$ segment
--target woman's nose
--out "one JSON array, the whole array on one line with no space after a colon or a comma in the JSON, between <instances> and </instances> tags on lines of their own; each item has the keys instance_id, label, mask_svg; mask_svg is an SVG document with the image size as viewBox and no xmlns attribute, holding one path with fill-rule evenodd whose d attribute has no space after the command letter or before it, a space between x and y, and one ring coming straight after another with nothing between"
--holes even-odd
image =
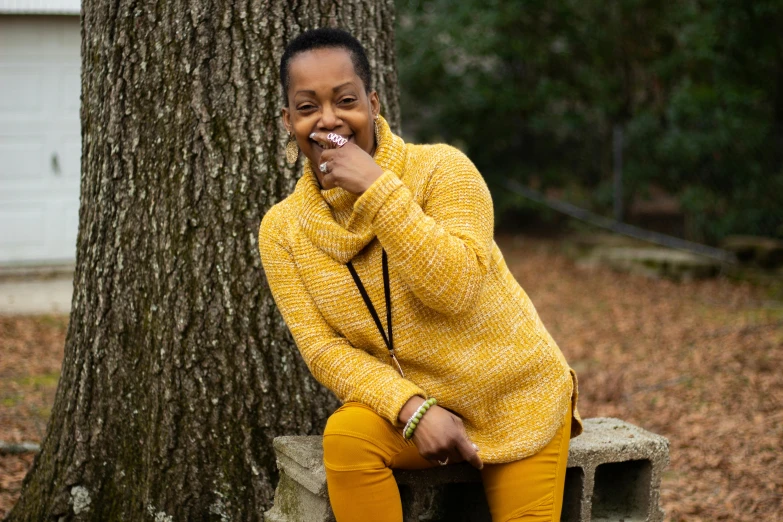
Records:
<instances>
[{"instance_id":1,"label":"woman's nose","mask_svg":"<svg viewBox=\"0 0 783 522\"><path fill-rule=\"evenodd\" d=\"M333 129L337 127L341 122L339 117L332 107L328 105L324 105L321 114L320 123L322 128L327 129Z\"/></svg>"}]
</instances>

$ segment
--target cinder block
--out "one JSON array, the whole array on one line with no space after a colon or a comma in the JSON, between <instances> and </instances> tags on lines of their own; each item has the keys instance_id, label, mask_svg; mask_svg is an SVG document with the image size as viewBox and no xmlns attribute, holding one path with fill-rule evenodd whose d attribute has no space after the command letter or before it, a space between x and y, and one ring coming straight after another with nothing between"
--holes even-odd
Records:
<instances>
[{"instance_id":1,"label":"cinder block","mask_svg":"<svg viewBox=\"0 0 783 522\"><path fill-rule=\"evenodd\" d=\"M663 520L663 512L659 506L661 473L669 461L668 440L616 418L586 419L584 433L571 441L561 520L567 522L634 522L638 521L659 522ZM465 464L418 471L397 470L394 474L400 488L405 522L491 522L478 471ZM273 508L264 515L267 522L335 522L329 505L322 456L321 436L304 437L277 437L274 442L281 478L276 491Z\"/></svg>"},{"instance_id":2,"label":"cinder block","mask_svg":"<svg viewBox=\"0 0 783 522\"><path fill-rule=\"evenodd\" d=\"M664 514L659 505L661 476L663 469L669 464L669 445L667 439L621 420L612 418L595 418L586 420L583 434L571 440L566 481L562 521L571 522L637 521L658 522L663 520Z\"/></svg>"}]
</instances>

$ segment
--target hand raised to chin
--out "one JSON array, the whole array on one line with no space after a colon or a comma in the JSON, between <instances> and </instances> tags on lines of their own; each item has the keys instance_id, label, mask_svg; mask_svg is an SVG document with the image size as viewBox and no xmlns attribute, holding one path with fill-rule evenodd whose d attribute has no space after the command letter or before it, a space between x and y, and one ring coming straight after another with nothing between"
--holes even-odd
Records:
<instances>
[{"instance_id":1,"label":"hand raised to chin","mask_svg":"<svg viewBox=\"0 0 783 522\"><path fill-rule=\"evenodd\" d=\"M338 187L357 195L364 193L376 179L382 175L383 171L369 154L353 142L348 141L339 146L340 139L333 139L340 136L333 135L331 140L327 137L330 133L317 132L310 135L312 139L318 142L324 149L320 157L319 164L313 166L318 172L322 188L327 189Z\"/></svg>"}]
</instances>

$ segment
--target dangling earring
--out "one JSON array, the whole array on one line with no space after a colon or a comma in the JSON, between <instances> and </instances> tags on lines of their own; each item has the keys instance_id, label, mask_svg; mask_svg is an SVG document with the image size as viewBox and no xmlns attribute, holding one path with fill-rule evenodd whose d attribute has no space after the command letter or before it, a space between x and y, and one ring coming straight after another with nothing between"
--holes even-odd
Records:
<instances>
[{"instance_id":1,"label":"dangling earring","mask_svg":"<svg viewBox=\"0 0 783 522\"><path fill-rule=\"evenodd\" d=\"M299 149L296 141L294 137L293 133L289 132L289 140L286 146L286 159L289 164L294 164L297 162L299 154Z\"/></svg>"},{"instance_id":2,"label":"dangling earring","mask_svg":"<svg viewBox=\"0 0 783 522\"><path fill-rule=\"evenodd\" d=\"M379 125L378 123L379 121L380 114L379 114L375 116L374 123L374 130L376 141L376 147L380 146L381 137Z\"/></svg>"}]
</instances>

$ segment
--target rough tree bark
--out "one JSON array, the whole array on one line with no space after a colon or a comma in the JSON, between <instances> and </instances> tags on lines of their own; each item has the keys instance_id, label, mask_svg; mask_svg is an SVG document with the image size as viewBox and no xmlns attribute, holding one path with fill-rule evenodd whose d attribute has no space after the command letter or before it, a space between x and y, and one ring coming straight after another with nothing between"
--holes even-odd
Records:
<instances>
[{"instance_id":1,"label":"rough tree bark","mask_svg":"<svg viewBox=\"0 0 783 522\"><path fill-rule=\"evenodd\" d=\"M351 31L367 46L386 117L397 127L399 114L393 35L394 5L393 0L282 0L221 2L217 0L84 0L82 24L82 168L80 225L73 305L60 384L42 451L25 481L22 496L7 521L140 521L259 520L271 501L276 474L271 438L284 433L317 433L336 401L311 378L276 311L261 270L255 239L263 212L293 189L297 172L284 162L285 133L279 119L281 104L277 66L285 42L306 28L338 25Z\"/></svg>"}]
</instances>

